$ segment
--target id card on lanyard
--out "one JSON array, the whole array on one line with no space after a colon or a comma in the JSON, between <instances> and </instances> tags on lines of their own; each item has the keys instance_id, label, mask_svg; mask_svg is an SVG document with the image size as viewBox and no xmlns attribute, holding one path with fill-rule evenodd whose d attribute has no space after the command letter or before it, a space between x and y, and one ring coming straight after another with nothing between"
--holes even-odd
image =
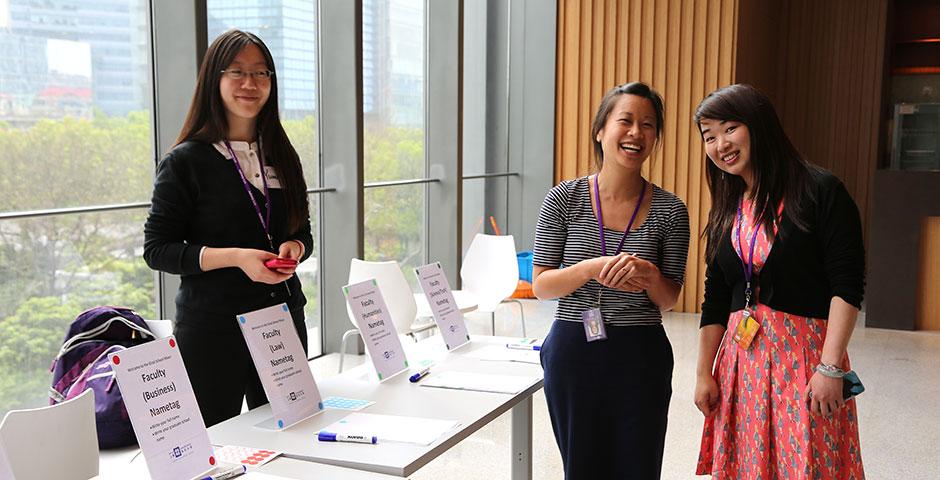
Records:
<instances>
[{"instance_id":1,"label":"id card on lanyard","mask_svg":"<svg viewBox=\"0 0 940 480\"><path fill-rule=\"evenodd\" d=\"M756 316L756 305L752 305L751 299L753 294L751 282L753 277L754 257L757 236L761 228L761 219L763 215L759 216L754 224L749 246L749 254L745 260L745 249L741 242L741 231L744 227L744 219L742 206L743 200L738 204L738 229L737 234L738 246L740 251L745 280L745 306L741 313L742 316L731 339L743 349L747 351L761 326L760 322Z\"/></svg>"},{"instance_id":2,"label":"id card on lanyard","mask_svg":"<svg viewBox=\"0 0 940 480\"><path fill-rule=\"evenodd\" d=\"M600 308L603 291L605 287L601 286L599 291L597 300L594 308L587 310L582 313L582 321L584 328L587 342L592 342L598 340L602 340L607 338L603 317ZM603 218L599 193L599 188L598 175L594 176L594 195L597 208L596 215L598 223L600 244L602 256L607 256ZM625 240L629 233L641 207L644 199L647 183L644 179L641 192L635 208L614 255L619 254L622 250Z\"/></svg>"}]
</instances>

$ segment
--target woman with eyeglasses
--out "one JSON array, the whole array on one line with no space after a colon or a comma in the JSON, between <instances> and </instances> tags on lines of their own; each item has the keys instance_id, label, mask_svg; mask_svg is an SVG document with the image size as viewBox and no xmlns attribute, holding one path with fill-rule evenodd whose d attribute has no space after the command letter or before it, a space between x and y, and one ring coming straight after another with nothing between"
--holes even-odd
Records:
<instances>
[{"instance_id":1,"label":"woman with eyeglasses","mask_svg":"<svg viewBox=\"0 0 940 480\"><path fill-rule=\"evenodd\" d=\"M180 275L174 332L207 427L240 414L244 397L249 409L268 403L237 322L236 315L283 303L287 304L305 352L307 345L303 308L306 302L294 266L268 268L264 262L277 258L301 262L310 256L313 247L305 183L299 158L279 120L275 68L270 52L260 38L248 32L228 30L208 47L199 72L196 89L183 127L175 145L157 167L150 212L145 225L144 259L152 269Z\"/></svg>"}]
</instances>

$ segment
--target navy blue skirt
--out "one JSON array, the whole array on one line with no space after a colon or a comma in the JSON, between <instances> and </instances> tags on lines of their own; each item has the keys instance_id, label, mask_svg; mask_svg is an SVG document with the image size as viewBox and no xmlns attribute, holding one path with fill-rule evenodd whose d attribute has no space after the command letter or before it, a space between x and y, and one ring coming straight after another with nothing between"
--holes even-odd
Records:
<instances>
[{"instance_id":1,"label":"navy blue skirt","mask_svg":"<svg viewBox=\"0 0 940 480\"><path fill-rule=\"evenodd\" d=\"M650 326L607 327L608 339L587 343L582 323L555 320L541 350L541 362L544 372L544 388L555 437L563 459L566 479L660 479L669 404L672 391L673 352L662 325Z\"/></svg>"}]
</instances>

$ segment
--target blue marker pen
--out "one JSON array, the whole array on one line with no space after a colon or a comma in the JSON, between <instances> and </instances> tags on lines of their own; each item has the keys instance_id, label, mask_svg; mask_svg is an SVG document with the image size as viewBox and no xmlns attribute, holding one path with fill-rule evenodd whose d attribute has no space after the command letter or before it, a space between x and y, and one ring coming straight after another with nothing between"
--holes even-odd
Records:
<instances>
[{"instance_id":1,"label":"blue marker pen","mask_svg":"<svg viewBox=\"0 0 940 480\"><path fill-rule=\"evenodd\" d=\"M318 433L318 440L324 442L345 442L356 443L377 444L377 436L363 435L341 434L322 431Z\"/></svg>"},{"instance_id":2,"label":"blue marker pen","mask_svg":"<svg viewBox=\"0 0 940 480\"><path fill-rule=\"evenodd\" d=\"M427 367L409 377L409 381L413 383L417 382L429 373L429 367Z\"/></svg>"},{"instance_id":3,"label":"blue marker pen","mask_svg":"<svg viewBox=\"0 0 940 480\"><path fill-rule=\"evenodd\" d=\"M540 351L541 347L540 345L533 345L511 344L506 344L506 347L510 349Z\"/></svg>"}]
</instances>

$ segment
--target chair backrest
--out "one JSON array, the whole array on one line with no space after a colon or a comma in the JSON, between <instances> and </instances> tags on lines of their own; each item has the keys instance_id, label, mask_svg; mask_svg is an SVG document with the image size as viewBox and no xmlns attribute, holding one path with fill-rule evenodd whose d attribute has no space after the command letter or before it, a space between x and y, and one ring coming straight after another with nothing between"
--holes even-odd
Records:
<instances>
[{"instance_id":1,"label":"chair backrest","mask_svg":"<svg viewBox=\"0 0 940 480\"><path fill-rule=\"evenodd\" d=\"M4 480L13 479L15 478L12 471L8 461L1 441L0 444L0 479Z\"/></svg>"},{"instance_id":2,"label":"chair backrest","mask_svg":"<svg viewBox=\"0 0 940 480\"><path fill-rule=\"evenodd\" d=\"M51 406L33 409L9 411L0 424L0 441L14 478L18 480L31 480L36 479L85 480L98 475L99 456L95 417L94 392L86 389L82 394L67 401Z\"/></svg>"},{"instance_id":3,"label":"chair backrest","mask_svg":"<svg viewBox=\"0 0 940 480\"><path fill-rule=\"evenodd\" d=\"M370 279L375 279L389 312L396 329L400 333L409 333L417 313L417 307L412 291L399 266L397 261L372 262L356 259L352 259L350 263L349 284L356 283ZM349 320L356 326L353 314L347 305Z\"/></svg>"},{"instance_id":4,"label":"chair backrest","mask_svg":"<svg viewBox=\"0 0 940 480\"><path fill-rule=\"evenodd\" d=\"M147 325L156 338L165 338L171 336L173 333L173 325L171 320L145 320Z\"/></svg>"},{"instance_id":5,"label":"chair backrest","mask_svg":"<svg viewBox=\"0 0 940 480\"><path fill-rule=\"evenodd\" d=\"M463 260L460 273L463 284L463 289L472 292L478 303L478 310L486 312L493 312L500 302L512 295L518 284L519 274L514 239L512 235L497 235L476 234Z\"/></svg>"}]
</instances>

